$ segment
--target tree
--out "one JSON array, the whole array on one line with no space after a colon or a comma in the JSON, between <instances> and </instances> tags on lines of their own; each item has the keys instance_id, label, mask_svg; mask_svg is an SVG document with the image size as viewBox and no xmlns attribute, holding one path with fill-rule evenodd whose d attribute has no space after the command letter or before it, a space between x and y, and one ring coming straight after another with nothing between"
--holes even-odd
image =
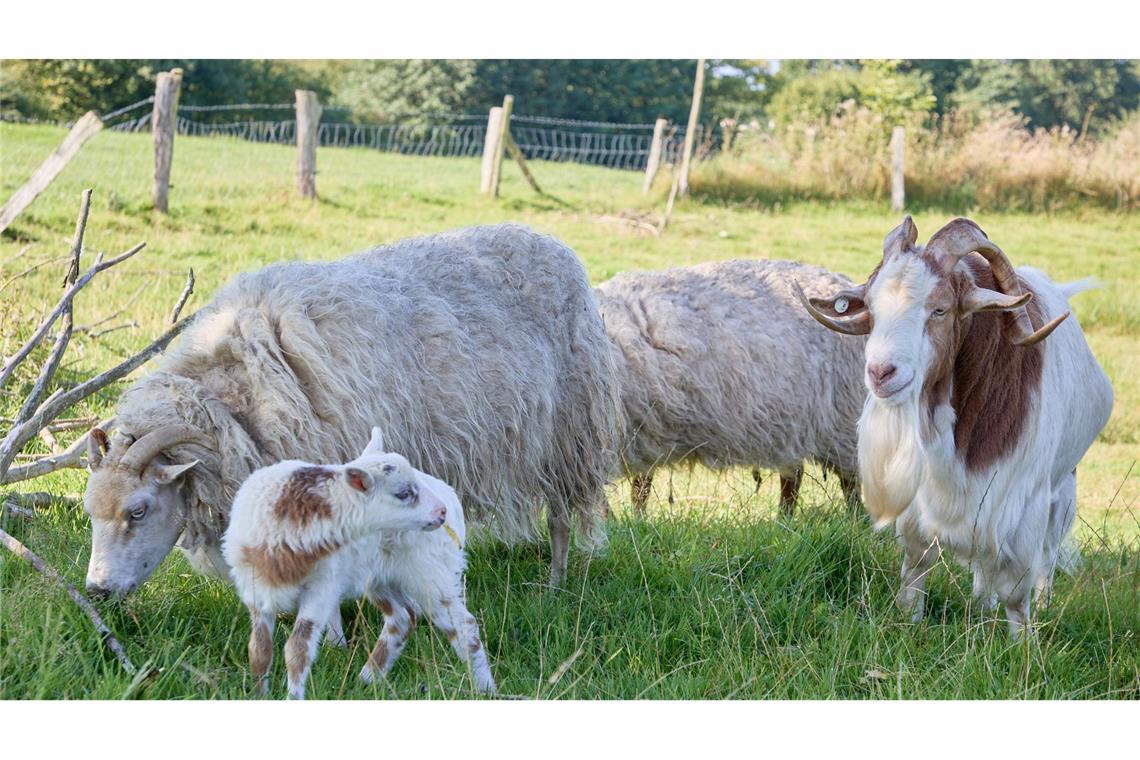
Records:
<instances>
[{"instance_id":1,"label":"tree","mask_svg":"<svg viewBox=\"0 0 1140 760\"><path fill-rule=\"evenodd\" d=\"M984 60L974 62L960 79L952 101L960 107L978 111L995 106L1011 108L1027 117L1032 127L1050 127L1067 124L1083 133L1101 131L1113 121L1136 109L1140 95L1140 64L1135 61L1111 60L1018 60L1002 61Z\"/></svg>"}]
</instances>

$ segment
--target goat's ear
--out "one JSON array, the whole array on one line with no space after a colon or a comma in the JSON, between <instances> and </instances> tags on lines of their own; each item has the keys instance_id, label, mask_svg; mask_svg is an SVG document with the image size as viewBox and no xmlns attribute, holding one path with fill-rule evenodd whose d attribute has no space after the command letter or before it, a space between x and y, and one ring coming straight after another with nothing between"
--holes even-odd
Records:
<instances>
[{"instance_id":1,"label":"goat's ear","mask_svg":"<svg viewBox=\"0 0 1140 760\"><path fill-rule=\"evenodd\" d=\"M961 314L966 315L981 311L1010 311L1024 306L1032 297L1032 292L1027 292L1019 296L1013 296L980 287L975 287L963 295L959 304Z\"/></svg>"},{"instance_id":2,"label":"goat's ear","mask_svg":"<svg viewBox=\"0 0 1140 760\"><path fill-rule=\"evenodd\" d=\"M381 428L374 426L371 430L371 437L369 442L362 453L362 456L368 454L376 454L384 452L384 442Z\"/></svg>"},{"instance_id":3,"label":"goat's ear","mask_svg":"<svg viewBox=\"0 0 1140 760\"><path fill-rule=\"evenodd\" d=\"M194 467L199 464L199 460L194 460L188 463L168 465L155 465L155 480L158 485L167 485L174 482L185 473Z\"/></svg>"},{"instance_id":4,"label":"goat's ear","mask_svg":"<svg viewBox=\"0 0 1140 760\"><path fill-rule=\"evenodd\" d=\"M375 484L372 475L362 469L354 467L348 467L345 471L345 475L346 481L349 487L362 493L368 493L373 489Z\"/></svg>"},{"instance_id":5,"label":"goat's ear","mask_svg":"<svg viewBox=\"0 0 1140 760\"><path fill-rule=\"evenodd\" d=\"M110 444L106 432L97 427L90 431L87 444L88 452L88 467L91 472L98 469L104 456L110 449Z\"/></svg>"}]
</instances>

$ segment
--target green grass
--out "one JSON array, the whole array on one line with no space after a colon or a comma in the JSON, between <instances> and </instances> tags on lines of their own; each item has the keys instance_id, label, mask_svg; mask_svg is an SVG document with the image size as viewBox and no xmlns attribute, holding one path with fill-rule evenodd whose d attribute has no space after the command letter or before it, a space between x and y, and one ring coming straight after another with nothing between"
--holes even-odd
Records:
<instances>
[{"instance_id":1,"label":"green grass","mask_svg":"<svg viewBox=\"0 0 1140 760\"><path fill-rule=\"evenodd\" d=\"M968 575L951 562L933 573L926 620L910 625L892 608L899 556L890 534L872 534L865 519L848 517L838 505L836 484L815 470L794 520L778 519L772 479L756 491L746 471L679 470L658 475L647 518L633 518L624 482L612 489L608 547L595 557L573 550L566 589L544 589L548 563L545 545L506 547L477 539L471 549L467 591L503 694L545 698L1140 698L1140 523L1136 504L1140 494L1140 315L1140 217L1084 210L1060 215L991 214L975 217L1017 264L1034 264L1061 280L1096 275L1106 287L1075 298L1074 307L1117 392L1115 414L1079 470L1080 521L1075 531L1086 558L1076 577L1062 577L1034 641L1010 642L1003 624L971 607ZM775 210L681 202L663 237L650 236L616 218L655 213L663 206L666 178L643 200L638 174L539 162L531 168L549 196L534 195L513 166L505 165L502 198L492 201L478 196L478 160L400 157L359 150L325 150L319 155L318 204L292 197L293 149L232 141L178 138L169 217L155 215L149 205L151 147L146 137L106 133L97 136L0 241L0 351L10 354L57 296L61 262L8 282L27 267L66 254L82 187L95 187L87 247L112 254L144 239L148 250L94 282L77 300L76 324L94 323L133 303L104 326L138 322L100 337L77 336L59 382L73 383L138 348L158 332L193 265L199 306L233 274L287 258L332 258L382 242L467 224L517 220L562 238L578 251L594 283L621 271L748 256L794 258L862 277L869 271L896 216L873 206L805 204ZM0 698L243 698L251 696L245 653L249 619L229 587L194 575L173 555L140 593L121 604L100 606L137 665L149 664L149 677L132 682L66 595L12 556L0 552ZM422 625L386 683L367 688L354 680L381 623L377 610L346 607L349 650L322 649L309 687L311 697L468 697L471 686L443 637ZM90 528L81 510L60 503L29 520L0 517L0 524L79 585L84 580ZM0 195L8 197L63 137L60 129L0 124ZM61 494L81 494L86 475L70 470L24 487ZM33 378L28 370L0 400L0 417L9 417ZM77 412L109 414L122 386L99 395ZM281 656L287 625L278 629L273 695L284 696ZM923 238L947 220L948 214L923 211L915 217Z\"/></svg>"}]
</instances>

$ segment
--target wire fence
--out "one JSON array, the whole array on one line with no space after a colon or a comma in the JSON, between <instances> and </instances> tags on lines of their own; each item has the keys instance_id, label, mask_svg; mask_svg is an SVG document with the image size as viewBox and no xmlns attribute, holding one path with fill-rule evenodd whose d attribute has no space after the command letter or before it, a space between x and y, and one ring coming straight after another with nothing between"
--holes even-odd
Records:
<instances>
[{"instance_id":1,"label":"wire fence","mask_svg":"<svg viewBox=\"0 0 1140 760\"><path fill-rule=\"evenodd\" d=\"M332 117L319 123L317 139L320 147L363 148L408 155L458 157L481 156L488 126L486 114L438 114L395 116L383 123L361 123L348 120L348 109L325 108L322 115ZM539 116L511 115L511 133L525 158L582 163L629 170L644 170L652 144L653 124L596 122ZM296 144L296 120L283 115L294 110L293 104L231 104L233 105L179 106L176 127L178 135L232 138L261 143ZM104 117L109 129L120 132L149 132L151 127L151 97L117 110ZM666 132L662 146L663 163L680 161L686 130L674 126ZM719 148L720 132L697 126L695 159L701 160Z\"/></svg>"}]
</instances>

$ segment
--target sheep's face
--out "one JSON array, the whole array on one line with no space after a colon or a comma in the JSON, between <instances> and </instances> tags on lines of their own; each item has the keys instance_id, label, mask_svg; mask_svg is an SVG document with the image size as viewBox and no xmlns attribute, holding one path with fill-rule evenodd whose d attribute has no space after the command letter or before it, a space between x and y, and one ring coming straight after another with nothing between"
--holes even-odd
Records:
<instances>
[{"instance_id":1,"label":"sheep's face","mask_svg":"<svg viewBox=\"0 0 1140 760\"><path fill-rule=\"evenodd\" d=\"M131 443L130 439L117 439L113 445L108 444L106 435L100 431L92 436L91 472L84 500L84 507L92 522L92 547L86 582L87 591L98 596L124 595L132 591L149 577L173 547L185 525L185 506L179 483L182 475L194 466L197 462L181 465L171 464L162 457L155 457L140 470L133 468L123 455Z\"/></svg>"},{"instance_id":2,"label":"sheep's face","mask_svg":"<svg viewBox=\"0 0 1140 760\"><path fill-rule=\"evenodd\" d=\"M365 520L370 531L430 531L442 527L446 517L446 508L429 490L420 487L414 470L404 457L394 453L365 454L345 468L345 476L349 487L368 498L364 508Z\"/></svg>"}]
</instances>

